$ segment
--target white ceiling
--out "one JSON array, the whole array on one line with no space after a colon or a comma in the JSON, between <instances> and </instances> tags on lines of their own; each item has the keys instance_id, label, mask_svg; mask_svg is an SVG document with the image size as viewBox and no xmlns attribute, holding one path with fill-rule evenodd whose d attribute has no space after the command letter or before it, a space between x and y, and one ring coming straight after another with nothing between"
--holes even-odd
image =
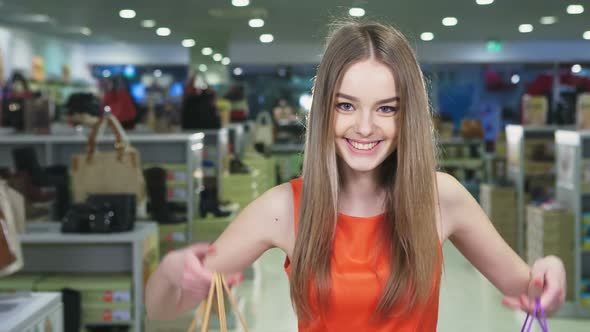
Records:
<instances>
[{"instance_id":1,"label":"white ceiling","mask_svg":"<svg viewBox=\"0 0 590 332\"><path fill-rule=\"evenodd\" d=\"M580 0L576 2L585 5L586 11L580 15L570 15L566 13L567 5L575 2L556 0L497 0L490 6L479 6L472 0L316 0L251 0L250 7L234 8L228 0L0 0L0 25L13 26L88 42L118 42L178 43L185 38L197 39L197 49L208 46L225 53L230 43L256 41L260 33L273 33L277 43L319 43L327 30L327 25L333 18L345 16L351 6L365 8L368 17L391 23L397 26L412 39L417 40L421 32L428 31L435 33L435 41L484 41L489 39L510 40L582 40L583 31L590 30L590 0ZM142 28L139 23L143 19L155 19L159 25L173 29L170 37L157 37L153 29ZM25 23L18 20L24 14L45 14L52 18L53 23ZM248 28L248 19L256 17L266 19L265 27L258 29ZM134 19L121 19L118 15L119 9L132 8L138 13ZM458 18L459 24L454 27L444 27L441 23L442 17L453 16ZM556 24L548 26L541 25L538 20L545 15L557 16L558 20ZM518 32L518 26L524 23L534 24L533 33L523 34ZM90 27L93 33L90 37L83 36L76 27Z\"/></svg>"}]
</instances>

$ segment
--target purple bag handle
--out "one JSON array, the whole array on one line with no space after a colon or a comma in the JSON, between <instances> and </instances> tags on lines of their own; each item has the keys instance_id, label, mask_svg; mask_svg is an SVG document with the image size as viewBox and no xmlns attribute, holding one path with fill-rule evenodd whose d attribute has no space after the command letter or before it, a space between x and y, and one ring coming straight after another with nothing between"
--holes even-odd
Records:
<instances>
[{"instance_id":1,"label":"purple bag handle","mask_svg":"<svg viewBox=\"0 0 590 332\"><path fill-rule=\"evenodd\" d=\"M544 309L541 304L538 297L535 302L535 306L532 314L527 314L525 321L521 329L521 332L530 332L536 317L541 327L542 332L549 332L545 313Z\"/></svg>"}]
</instances>

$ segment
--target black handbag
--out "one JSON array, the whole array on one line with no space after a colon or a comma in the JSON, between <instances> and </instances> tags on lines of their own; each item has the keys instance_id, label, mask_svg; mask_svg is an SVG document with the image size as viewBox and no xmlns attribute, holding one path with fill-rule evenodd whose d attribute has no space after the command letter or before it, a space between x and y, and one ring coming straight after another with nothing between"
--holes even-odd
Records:
<instances>
[{"instance_id":1,"label":"black handbag","mask_svg":"<svg viewBox=\"0 0 590 332\"><path fill-rule=\"evenodd\" d=\"M115 215L110 226L112 232L121 232L133 230L136 218L136 196L133 194L90 194L87 200L88 203L113 211Z\"/></svg>"}]
</instances>

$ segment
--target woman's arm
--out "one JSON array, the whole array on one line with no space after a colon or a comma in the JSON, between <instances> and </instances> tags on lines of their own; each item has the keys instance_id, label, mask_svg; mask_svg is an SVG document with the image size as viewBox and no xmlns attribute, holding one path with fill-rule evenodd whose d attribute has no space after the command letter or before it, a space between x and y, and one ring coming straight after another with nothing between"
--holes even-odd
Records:
<instances>
[{"instance_id":1,"label":"woman's arm","mask_svg":"<svg viewBox=\"0 0 590 332\"><path fill-rule=\"evenodd\" d=\"M245 208L227 228L211 248L207 245L197 244L181 250L171 252L162 261L155 272L150 277L146 291L146 304L148 316L152 319L173 319L187 310L196 307L207 295L213 271L229 274L242 271L251 264L269 248L278 247L285 249L285 244L290 239L289 231L293 234L293 205L290 184L286 183L268 191Z\"/></svg>"},{"instance_id":2,"label":"woman's arm","mask_svg":"<svg viewBox=\"0 0 590 332\"><path fill-rule=\"evenodd\" d=\"M438 185L441 208L441 214L445 234L465 257L491 282L506 296L503 303L529 311L532 305L528 300L529 295L541 295L542 303L548 312L553 312L561 306L565 292L565 272L560 260L555 257L546 257L536 262L531 269L506 243L498 233L480 206L464 187L452 177L443 173L437 173Z\"/></svg>"}]
</instances>

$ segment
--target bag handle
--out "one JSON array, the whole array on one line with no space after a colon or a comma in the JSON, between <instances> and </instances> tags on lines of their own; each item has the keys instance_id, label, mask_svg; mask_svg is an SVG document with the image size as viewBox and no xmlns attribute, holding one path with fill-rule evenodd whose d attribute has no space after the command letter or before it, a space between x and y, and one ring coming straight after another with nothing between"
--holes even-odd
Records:
<instances>
[{"instance_id":1,"label":"bag handle","mask_svg":"<svg viewBox=\"0 0 590 332\"><path fill-rule=\"evenodd\" d=\"M227 296L233 309L237 315L243 328L244 332L249 332L246 322L239 310L236 302L222 274L215 272L213 278L207 300L205 304L205 312L203 316L203 320L201 330L201 332L207 332L208 330L212 307L214 302L217 302L217 311L220 322L220 332L227 332L227 321L225 313L224 292ZM197 312L187 332L195 332L198 324L200 313L198 309Z\"/></svg>"},{"instance_id":2,"label":"bag handle","mask_svg":"<svg viewBox=\"0 0 590 332\"><path fill-rule=\"evenodd\" d=\"M534 309L532 315L528 312L525 321L521 329L521 332L530 332L535 320L538 320L542 332L549 332L545 313L544 309L541 304L539 298L536 298Z\"/></svg>"},{"instance_id":3,"label":"bag handle","mask_svg":"<svg viewBox=\"0 0 590 332\"><path fill-rule=\"evenodd\" d=\"M87 147L87 160L91 161L96 150L97 139L99 131L103 129L105 123L108 124L112 131L115 136L115 148L117 152L117 157L120 162L128 145L124 130L119 122L114 115L107 111L100 119L92 128L91 132L88 138Z\"/></svg>"}]
</instances>

